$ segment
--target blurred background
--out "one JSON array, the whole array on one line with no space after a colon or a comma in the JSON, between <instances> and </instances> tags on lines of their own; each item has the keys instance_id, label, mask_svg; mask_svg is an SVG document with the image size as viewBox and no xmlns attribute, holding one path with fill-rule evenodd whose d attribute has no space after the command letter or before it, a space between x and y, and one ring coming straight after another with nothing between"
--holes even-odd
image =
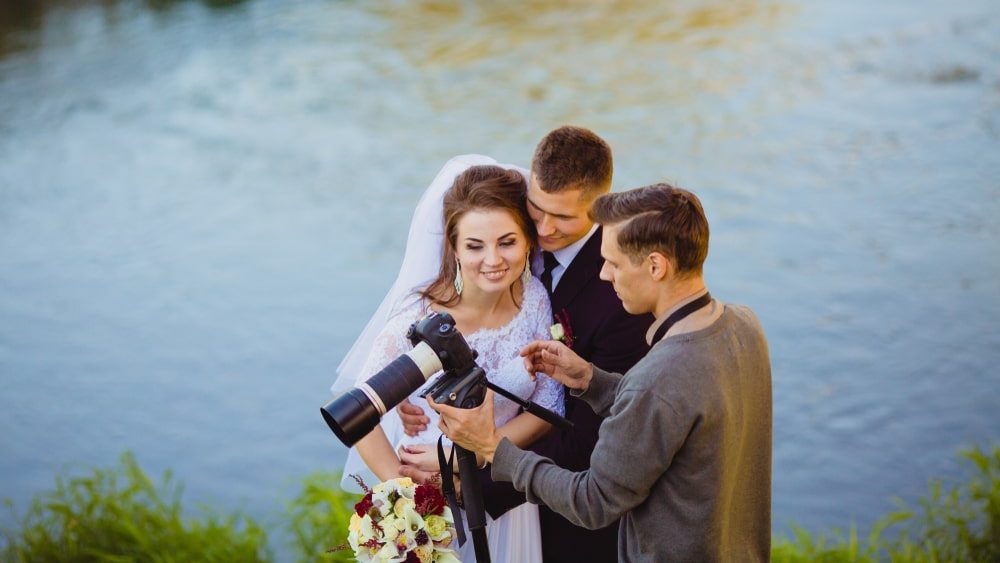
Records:
<instances>
[{"instance_id":1,"label":"blurred background","mask_svg":"<svg viewBox=\"0 0 1000 563\"><path fill-rule=\"evenodd\" d=\"M527 166L535 144L549 130L566 122L592 128L610 142L616 154L615 190L670 180L701 195L714 231L706 276L714 296L753 307L769 335L774 371L773 530L785 534L793 522L810 530L869 525L899 497L912 501L932 477L957 478L959 448L1000 440L1000 5L994 0L937 1L701 0L495 3L450 1L216 0L1 0L0 5L0 494L21 509L64 469L112 465L126 449L155 477L170 468L185 485L184 499L271 520L305 473L337 469L346 452L318 416L339 362L396 275L413 206L440 166L455 153L478 152Z\"/></svg>"}]
</instances>

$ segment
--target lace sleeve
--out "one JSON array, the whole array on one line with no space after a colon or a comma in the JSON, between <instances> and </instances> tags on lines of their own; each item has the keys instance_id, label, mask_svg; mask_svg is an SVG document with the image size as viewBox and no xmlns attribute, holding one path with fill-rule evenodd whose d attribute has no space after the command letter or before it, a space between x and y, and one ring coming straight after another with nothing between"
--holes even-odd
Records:
<instances>
[{"instance_id":1,"label":"lace sleeve","mask_svg":"<svg viewBox=\"0 0 1000 563\"><path fill-rule=\"evenodd\" d=\"M410 349L410 344L405 336L407 329L414 319L414 310L408 308L389 320L375 339L370 352L355 380L355 385L363 382L382 369L399 356Z\"/></svg>"},{"instance_id":2,"label":"lace sleeve","mask_svg":"<svg viewBox=\"0 0 1000 563\"><path fill-rule=\"evenodd\" d=\"M533 338L537 340L545 340L550 339L549 328L552 323L552 315L550 301L540 281L533 277L526 290L525 306L532 307L527 310L531 314L529 321L532 328ZM544 374L538 374L534 391L530 396L529 400L561 415L565 415L564 386Z\"/></svg>"}]
</instances>

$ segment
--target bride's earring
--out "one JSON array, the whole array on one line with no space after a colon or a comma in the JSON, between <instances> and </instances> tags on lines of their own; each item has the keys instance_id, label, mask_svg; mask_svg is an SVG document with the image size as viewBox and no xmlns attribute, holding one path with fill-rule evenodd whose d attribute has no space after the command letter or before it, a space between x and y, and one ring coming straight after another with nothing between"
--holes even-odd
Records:
<instances>
[{"instance_id":1,"label":"bride's earring","mask_svg":"<svg viewBox=\"0 0 1000 563\"><path fill-rule=\"evenodd\" d=\"M532 275L530 261L531 263L530 252L526 259L525 267L522 276L522 282L525 286L529 283Z\"/></svg>"},{"instance_id":2,"label":"bride's earring","mask_svg":"<svg viewBox=\"0 0 1000 563\"><path fill-rule=\"evenodd\" d=\"M459 296L463 293L464 283L462 277L460 262L456 256L456 274L454 282L455 291Z\"/></svg>"}]
</instances>

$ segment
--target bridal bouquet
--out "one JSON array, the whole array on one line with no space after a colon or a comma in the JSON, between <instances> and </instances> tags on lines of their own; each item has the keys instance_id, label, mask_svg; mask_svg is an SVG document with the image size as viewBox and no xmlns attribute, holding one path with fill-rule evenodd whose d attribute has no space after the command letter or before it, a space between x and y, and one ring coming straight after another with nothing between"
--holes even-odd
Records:
<instances>
[{"instance_id":1,"label":"bridal bouquet","mask_svg":"<svg viewBox=\"0 0 1000 563\"><path fill-rule=\"evenodd\" d=\"M355 505L355 513L350 518L348 541L358 561L366 562L405 563L460 563L454 552L448 548L455 536L453 516L440 489L432 484L417 485L409 478L398 478L379 483L369 490L361 480L356 478L366 493L360 502Z\"/></svg>"}]
</instances>

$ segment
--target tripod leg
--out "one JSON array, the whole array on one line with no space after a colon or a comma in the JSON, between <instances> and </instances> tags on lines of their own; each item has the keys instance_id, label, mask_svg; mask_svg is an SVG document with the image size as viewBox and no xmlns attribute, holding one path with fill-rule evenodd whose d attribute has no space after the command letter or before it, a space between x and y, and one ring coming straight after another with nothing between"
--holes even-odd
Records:
<instances>
[{"instance_id":1,"label":"tripod leg","mask_svg":"<svg viewBox=\"0 0 1000 563\"><path fill-rule=\"evenodd\" d=\"M465 512L474 544L477 563L490 563L490 557L486 531L486 514L478 472L475 454L455 444L455 447L459 465L459 474L461 479Z\"/></svg>"}]
</instances>

